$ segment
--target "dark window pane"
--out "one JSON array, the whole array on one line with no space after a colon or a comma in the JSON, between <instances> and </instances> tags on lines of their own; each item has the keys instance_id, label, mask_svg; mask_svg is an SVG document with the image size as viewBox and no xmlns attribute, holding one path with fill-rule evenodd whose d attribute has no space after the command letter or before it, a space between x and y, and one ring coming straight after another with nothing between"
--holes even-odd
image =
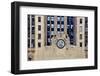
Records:
<instances>
[{"instance_id":1,"label":"dark window pane","mask_svg":"<svg viewBox=\"0 0 100 76\"><path fill-rule=\"evenodd\" d=\"M60 31L60 28L57 28L57 31Z\"/></svg>"},{"instance_id":2,"label":"dark window pane","mask_svg":"<svg viewBox=\"0 0 100 76\"><path fill-rule=\"evenodd\" d=\"M41 39L41 34L38 34L38 39Z\"/></svg>"},{"instance_id":3,"label":"dark window pane","mask_svg":"<svg viewBox=\"0 0 100 76\"><path fill-rule=\"evenodd\" d=\"M32 46L34 49L35 45L35 40L33 38L32 40L31 44L32 42Z\"/></svg>"},{"instance_id":4,"label":"dark window pane","mask_svg":"<svg viewBox=\"0 0 100 76\"><path fill-rule=\"evenodd\" d=\"M28 39L28 48L30 48L30 39Z\"/></svg>"},{"instance_id":5,"label":"dark window pane","mask_svg":"<svg viewBox=\"0 0 100 76\"><path fill-rule=\"evenodd\" d=\"M38 47L41 47L41 43L39 41L38 43Z\"/></svg>"},{"instance_id":6,"label":"dark window pane","mask_svg":"<svg viewBox=\"0 0 100 76\"><path fill-rule=\"evenodd\" d=\"M38 17L38 22L41 22L41 17Z\"/></svg>"},{"instance_id":7,"label":"dark window pane","mask_svg":"<svg viewBox=\"0 0 100 76\"><path fill-rule=\"evenodd\" d=\"M54 24L54 21L51 21L51 24Z\"/></svg>"},{"instance_id":8,"label":"dark window pane","mask_svg":"<svg viewBox=\"0 0 100 76\"><path fill-rule=\"evenodd\" d=\"M47 24L50 24L50 21L47 21Z\"/></svg>"},{"instance_id":9,"label":"dark window pane","mask_svg":"<svg viewBox=\"0 0 100 76\"><path fill-rule=\"evenodd\" d=\"M51 28L51 31L54 31L54 28Z\"/></svg>"},{"instance_id":10,"label":"dark window pane","mask_svg":"<svg viewBox=\"0 0 100 76\"><path fill-rule=\"evenodd\" d=\"M80 47L82 47L82 42L80 42Z\"/></svg>"},{"instance_id":11,"label":"dark window pane","mask_svg":"<svg viewBox=\"0 0 100 76\"><path fill-rule=\"evenodd\" d=\"M47 31L50 31L50 26L47 26Z\"/></svg>"},{"instance_id":12,"label":"dark window pane","mask_svg":"<svg viewBox=\"0 0 100 76\"><path fill-rule=\"evenodd\" d=\"M28 27L28 37L30 37L30 27Z\"/></svg>"},{"instance_id":13,"label":"dark window pane","mask_svg":"<svg viewBox=\"0 0 100 76\"><path fill-rule=\"evenodd\" d=\"M32 34L36 33L35 32L35 28L33 26L32 28Z\"/></svg>"},{"instance_id":14,"label":"dark window pane","mask_svg":"<svg viewBox=\"0 0 100 76\"><path fill-rule=\"evenodd\" d=\"M64 28L61 28L61 31L64 31Z\"/></svg>"},{"instance_id":15,"label":"dark window pane","mask_svg":"<svg viewBox=\"0 0 100 76\"><path fill-rule=\"evenodd\" d=\"M49 47L51 43L47 42L47 44Z\"/></svg>"},{"instance_id":16,"label":"dark window pane","mask_svg":"<svg viewBox=\"0 0 100 76\"><path fill-rule=\"evenodd\" d=\"M60 21L57 21L57 24L60 24Z\"/></svg>"},{"instance_id":17,"label":"dark window pane","mask_svg":"<svg viewBox=\"0 0 100 76\"><path fill-rule=\"evenodd\" d=\"M50 35L47 35L47 38L50 38Z\"/></svg>"},{"instance_id":18,"label":"dark window pane","mask_svg":"<svg viewBox=\"0 0 100 76\"><path fill-rule=\"evenodd\" d=\"M38 30L41 30L41 25L38 25Z\"/></svg>"},{"instance_id":19,"label":"dark window pane","mask_svg":"<svg viewBox=\"0 0 100 76\"><path fill-rule=\"evenodd\" d=\"M61 21L61 24L64 24L64 21Z\"/></svg>"},{"instance_id":20,"label":"dark window pane","mask_svg":"<svg viewBox=\"0 0 100 76\"><path fill-rule=\"evenodd\" d=\"M80 24L82 24L82 19L80 19Z\"/></svg>"},{"instance_id":21,"label":"dark window pane","mask_svg":"<svg viewBox=\"0 0 100 76\"><path fill-rule=\"evenodd\" d=\"M53 36L54 35L51 35L51 39Z\"/></svg>"},{"instance_id":22,"label":"dark window pane","mask_svg":"<svg viewBox=\"0 0 100 76\"><path fill-rule=\"evenodd\" d=\"M34 18L32 18L32 25L34 25Z\"/></svg>"},{"instance_id":23,"label":"dark window pane","mask_svg":"<svg viewBox=\"0 0 100 76\"><path fill-rule=\"evenodd\" d=\"M73 25L74 24L74 20L72 16L68 16L67 19L67 25Z\"/></svg>"}]
</instances>

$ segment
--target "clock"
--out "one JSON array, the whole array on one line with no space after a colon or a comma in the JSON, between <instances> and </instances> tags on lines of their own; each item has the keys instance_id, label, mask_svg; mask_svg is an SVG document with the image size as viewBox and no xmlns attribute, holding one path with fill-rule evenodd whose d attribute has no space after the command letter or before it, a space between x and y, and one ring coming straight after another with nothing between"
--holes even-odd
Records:
<instances>
[{"instance_id":1,"label":"clock","mask_svg":"<svg viewBox=\"0 0 100 76\"><path fill-rule=\"evenodd\" d=\"M62 47L63 49L65 45L65 41L63 39L59 39L56 44L58 48L62 49Z\"/></svg>"}]
</instances>

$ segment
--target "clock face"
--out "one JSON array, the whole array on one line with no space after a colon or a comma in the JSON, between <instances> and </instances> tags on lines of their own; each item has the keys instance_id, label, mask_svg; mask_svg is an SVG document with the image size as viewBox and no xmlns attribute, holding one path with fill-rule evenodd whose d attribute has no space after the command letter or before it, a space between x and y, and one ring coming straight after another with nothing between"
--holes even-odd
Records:
<instances>
[{"instance_id":1,"label":"clock face","mask_svg":"<svg viewBox=\"0 0 100 76\"><path fill-rule=\"evenodd\" d=\"M63 39L59 39L57 42L57 47L61 49L65 46L65 43Z\"/></svg>"}]
</instances>

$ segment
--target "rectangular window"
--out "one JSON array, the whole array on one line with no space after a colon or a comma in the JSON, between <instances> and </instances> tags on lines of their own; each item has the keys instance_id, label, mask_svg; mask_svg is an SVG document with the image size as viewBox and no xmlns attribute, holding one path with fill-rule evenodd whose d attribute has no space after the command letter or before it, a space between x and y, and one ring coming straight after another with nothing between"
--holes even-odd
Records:
<instances>
[{"instance_id":1,"label":"rectangular window","mask_svg":"<svg viewBox=\"0 0 100 76\"><path fill-rule=\"evenodd\" d=\"M39 41L38 43L38 47L41 47L41 43Z\"/></svg>"},{"instance_id":2,"label":"rectangular window","mask_svg":"<svg viewBox=\"0 0 100 76\"><path fill-rule=\"evenodd\" d=\"M32 25L34 25L35 21L34 23L34 18L33 16L31 21Z\"/></svg>"},{"instance_id":3,"label":"rectangular window","mask_svg":"<svg viewBox=\"0 0 100 76\"><path fill-rule=\"evenodd\" d=\"M30 15L28 15L28 28L30 25Z\"/></svg>"},{"instance_id":4,"label":"rectangular window","mask_svg":"<svg viewBox=\"0 0 100 76\"><path fill-rule=\"evenodd\" d=\"M31 42L32 44L32 48L36 47L35 46L35 40L33 38Z\"/></svg>"},{"instance_id":5,"label":"rectangular window","mask_svg":"<svg viewBox=\"0 0 100 76\"><path fill-rule=\"evenodd\" d=\"M30 27L28 27L28 37L30 37Z\"/></svg>"},{"instance_id":6,"label":"rectangular window","mask_svg":"<svg viewBox=\"0 0 100 76\"><path fill-rule=\"evenodd\" d=\"M82 47L82 42L80 42L80 47Z\"/></svg>"},{"instance_id":7,"label":"rectangular window","mask_svg":"<svg viewBox=\"0 0 100 76\"><path fill-rule=\"evenodd\" d=\"M51 21L51 24L54 24L54 21Z\"/></svg>"},{"instance_id":8,"label":"rectangular window","mask_svg":"<svg viewBox=\"0 0 100 76\"><path fill-rule=\"evenodd\" d=\"M50 24L47 24L47 26L50 26Z\"/></svg>"},{"instance_id":9,"label":"rectangular window","mask_svg":"<svg viewBox=\"0 0 100 76\"><path fill-rule=\"evenodd\" d=\"M60 28L57 28L57 31L60 31Z\"/></svg>"},{"instance_id":10,"label":"rectangular window","mask_svg":"<svg viewBox=\"0 0 100 76\"><path fill-rule=\"evenodd\" d=\"M82 38L82 34L80 34L80 41Z\"/></svg>"},{"instance_id":11,"label":"rectangular window","mask_svg":"<svg viewBox=\"0 0 100 76\"><path fill-rule=\"evenodd\" d=\"M30 39L28 39L28 48L30 48Z\"/></svg>"},{"instance_id":12,"label":"rectangular window","mask_svg":"<svg viewBox=\"0 0 100 76\"><path fill-rule=\"evenodd\" d=\"M60 21L60 16L57 16L57 21Z\"/></svg>"},{"instance_id":13,"label":"rectangular window","mask_svg":"<svg viewBox=\"0 0 100 76\"><path fill-rule=\"evenodd\" d=\"M54 24L51 24L51 28L54 28Z\"/></svg>"},{"instance_id":14,"label":"rectangular window","mask_svg":"<svg viewBox=\"0 0 100 76\"><path fill-rule=\"evenodd\" d=\"M57 21L57 24L60 24L60 21Z\"/></svg>"},{"instance_id":15,"label":"rectangular window","mask_svg":"<svg viewBox=\"0 0 100 76\"><path fill-rule=\"evenodd\" d=\"M50 21L50 16L49 17L48 15L47 20Z\"/></svg>"},{"instance_id":16,"label":"rectangular window","mask_svg":"<svg viewBox=\"0 0 100 76\"><path fill-rule=\"evenodd\" d=\"M62 33L64 30L64 28L61 28Z\"/></svg>"},{"instance_id":17,"label":"rectangular window","mask_svg":"<svg viewBox=\"0 0 100 76\"><path fill-rule=\"evenodd\" d=\"M47 24L50 24L50 21L47 21Z\"/></svg>"},{"instance_id":18,"label":"rectangular window","mask_svg":"<svg viewBox=\"0 0 100 76\"><path fill-rule=\"evenodd\" d=\"M35 27L32 27L32 34L36 33L35 32Z\"/></svg>"},{"instance_id":19,"label":"rectangular window","mask_svg":"<svg viewBox=\"0 0 100 76\"><path fill-rule=\"evenodd\" d=\"M38 17L38 22L41 22L41 17Z\"/></svg>"},{"instance_id":20,"label":"rectangular window","mask_svg":"<svg viewBox=\"0 0 100 76\"><path fill-rule=\"evenodd\" d=\"M57 28L60 28L60 25L58 23Z\"/></svg>"},{"instance_id":21,"label":"rectangular window","mask_svg":"<svg viewBox=\"0 0 100 76\"><path fill-rule=\"evenodd\" d=\"M51 28L51 31L54 31L54 28Z\"/></svg>"},{"instance_id":22,"label":"rectangular window","mask_svg":"<svg viewBox=\"0 0 100 76\"><path fill-rule=\"evenodd\" d=\"M64 16L61 16L61 21L64 21Z\"/></svg>"},{"instance_id":23,"label":"rectangular window","mask_svg":"<svg viewBox=\"0 0 100 76\"><path fill-rule=\"evenodd\" d=\"M54 16L51 16L51 21L54 21Z\"/></svg>"},{"instance_id":24,"label":"rectangular window","mask_svg":"<svg viewBox=\"0 0 100 76\"><path fill-rule=\"evenodd\" d=\"M79 27L80 32L82 32L82 26Z\"/></svg>"},{"instance_id":25,"label":"rectangular window","mask_svg":"<svg viewBox=\"0 0 100 76\"><path fill-rule=\"evenodd\" d=\"M80 24L82 24L82 19L80 19Z\"/></svg>"},{"instance_id":26,"label":"rectangular window","mask_svg":"<svg viewBox=\"0 0 100 76\"><path fill-rule=\"evenodd\" d=\"M41 34L38 34L38 39L41 39Z\"/></svg>"},{"instance_id":27,"label":"rectangular window","mask_svg":"<svg viewBox=\"0 0 100 76\"><path fill-rule=\"evenodd\" d=\"M47 26L47 31L50 31L50 26Z\"/></svg>"},{"instance_id":28,"label":"rectangular window","mask_svg":"<svg viewBox=\"0 0 100 76\"><path fill-rule=\"evenodd\" d=\"M61 24L64 24L64 21L61 21Z\"/></svg>"},{"instance_id":29,"label":"rectangular window","mask_svg":"<svg viewBox=\"0 0 100 76\"><path fill-rule=\"evenodd\" d=\"M38 29L40 32L41 28L41 25L38 25Z\"/></svg>"}]
</instances>

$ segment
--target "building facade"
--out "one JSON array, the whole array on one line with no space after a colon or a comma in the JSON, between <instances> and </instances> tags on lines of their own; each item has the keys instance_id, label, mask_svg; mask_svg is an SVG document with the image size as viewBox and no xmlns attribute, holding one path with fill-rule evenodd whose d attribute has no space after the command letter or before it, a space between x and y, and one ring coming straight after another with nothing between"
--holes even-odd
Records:
<instances>
[{"instance_id":1,"label":"building facade","mask_svg":"<svg viewBox=\"0 0 100 76\"><path fill-rule=\"evenodd\" d=\"M86 17L82 17L66 16L59 16L43 15L45 16L41 15L28 15L28 60L38 60L51 59L68 58L83 58L87 57L85 56L87 52L84 52L88 49L87 45L88 47L88 18Z\"/></svg>"}]
</instances>

